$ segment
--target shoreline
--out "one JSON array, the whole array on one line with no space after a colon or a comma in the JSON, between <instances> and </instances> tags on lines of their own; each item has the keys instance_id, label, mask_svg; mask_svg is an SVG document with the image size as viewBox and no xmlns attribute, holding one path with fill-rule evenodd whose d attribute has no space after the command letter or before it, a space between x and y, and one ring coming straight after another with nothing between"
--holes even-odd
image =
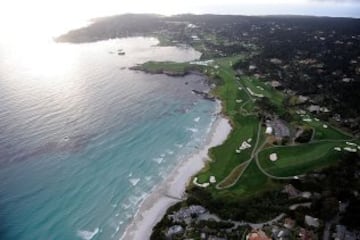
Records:
<instances>
[{"instance_id":1,"label":"shoreline","mask_svg":"<svg viewBox=\"0 0 360 240\"><path fill-rule=\"evenodd\" d=\"M161 183L153 189L140 205L138 210L123 234L120 238L122 240L140 240L149 239L152 232L153 227L159 222L166 212L168 208L183 199L185 193L186 187L189 183L190 179L204 167L206 162L209 160L208 153L209 148L222 144L227 138L232 129L229 120L222 116L221 113L222 106L220 101L217 101L217 105L215 113L216 117L214 122L211 125L210 130L206 137L206 141L200 149L181 161Z\"/></svg>"}]
</instances>

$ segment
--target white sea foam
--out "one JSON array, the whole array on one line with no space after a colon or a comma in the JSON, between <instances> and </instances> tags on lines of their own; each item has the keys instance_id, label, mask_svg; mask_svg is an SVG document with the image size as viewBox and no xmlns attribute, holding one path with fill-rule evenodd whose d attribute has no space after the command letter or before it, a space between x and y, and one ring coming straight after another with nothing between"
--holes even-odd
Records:
<instances>
[{"instance_id":1,"label":"white sea foam","mask_svg":"<svg viewBox=\"0 0 360 240\"><path fill-rule=\"evenodd\" d=\"M194 118L195 123L196 122L199 122L200 121L200 117L198 117Z\"/></svg>"},{"instance_id":2,"label":"white sea foam","mask_svg":"<svg viewBox=\"0 0 360 240\"><path fill-rule=\"evenodd\" d=\"M99 229L100 228L96 228L93 232L85 230L79 230L77 231L77 235L81 238L85 240L91 240L97 233L98 235Z\"/></svg>"},{"instance_id":3,"label":"white sea foam","mask_svg":"<svg viewBox=\"0 0 360 240\"><path fill-rule=\"evenodd\" d=\"M115 236L116 233L119 232L121 224L122 226L124 222L122 221L120 221L116 228L115 233L113 236Z\"/></svg>"},{"instance_id":4,"label":"white sea foam","mask_svg":"<svg viewBox=\"0 0 360 240\"><path fill-rule=\"evenodd\" d=\"M121 238L123 240L147 239L150 234L153 227L161 218L164 214L169 206L173 205L176 201L164 196L164 192L172 196L182 197L184 193L186 185L191 177L203 167L205 159L207 159L208 148L211 146L217 146L223 142L231 131L231 126L226 119L221 118L216 124L210 134L204 142L204 146L200 146L199 152L187 158L185 162L180 165L169 175L169 169L166 169L164 165L158 169L161 176L164 172L167 177L163 184L156 187L151 193L149 198L146 199L138 210L131 224L126 229ZM192 139L191 143L189 142L184 146L193 146L197 139Z\"/></svg>"},{"instance_id":5,"label":"white sea foam","mask_svg":"<svg viewBox=\"0 0 360 240\"><path fill-rule=\"evenodd\" d=\"M134 186L136 186L140 180L140 178L132 178L128 180L130 181L130 183Z\"/></svg>"},{"instance_id":6,"label":"white sea foam","mask_svg":"<svg viewBox=\"0 0 360 240\"><path fill-rule=\"evenodd\" d=\"M160 157L162 157L162 158L166 156L165 153L161 154Z\"/></svg>"},{"instance_id":7,"label":"white sea foam","mask_svg":"<svg viewBox=\"0 0 360 240\"><path fill-rule=\"evenodd\" d=\"M175 153L173 151L169 150L166 152L170 155L173 155Z\"/></svg>"},{"instance_id":8,"label":"white sea foam","mask_svg":"<svg viewBox=\"0 0 360 240\"><path fill-rule=\"evenodd\" d=\"M147 181L149 181L153 178L150 176L146 176L145 179Z\"/></svg>"},{"instance_id":9,"label":"white sea foam","mask_svg":"<svg viewBox=\"0 0 360 240\"><path fill-rule=\"evenodd\" d=\"M131 202L131 207L134 208L148 195L144 192L143 192L139 195L134 195L129 197L129 201Z\"/></svg>"},{"instance_id":10,"label":"white sea foam","mask_svg":"<svg viewBox=\"0 0 360 240\"><path fill-rule=\"evenodd\" d=\"M158 174L161 178L165 178L163 177L167 176L168 172L168 170L164 168L160 169L159 168Z\"/></svg>"},{"instance_id":11,"label":"white sea foam","mask_svg":"<svg viewBox=\"0 0 360 240\"><path fill-rule=\"evenodd\" d=\"M174 145L178 148L183 148L183 144L176 144Z\"/></svg>"},{"instance_id":12,"label":"white sea foam","mask_svg":"<svg viewBox=\"0 0 360 240\"><path fill-rule=\"evenodd\" d=\"M197 128L186 128L186 130L191 132L195 133L199 131Z\"/></svg>"},{"instance_id":13,"label":"white sea foam","mask_svg":"<svg viewBox=\"0 0 360 240\"><path fill-rule=\"evenodd\" d=\"M159 157L161 158L155 158L152 160L159 164L161 164L164 159L165 158Z\"/></svg>"}]
</instances>

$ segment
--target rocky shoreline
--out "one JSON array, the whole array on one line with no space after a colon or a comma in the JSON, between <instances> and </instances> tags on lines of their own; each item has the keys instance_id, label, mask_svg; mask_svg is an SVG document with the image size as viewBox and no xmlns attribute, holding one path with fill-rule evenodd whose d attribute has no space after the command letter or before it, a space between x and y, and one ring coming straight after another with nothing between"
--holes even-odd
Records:
<instances>
[{"instance_id":1,"label":"rocky shoreline","mask_svg":"<svg viewBox=\"0 0 360 240\"><path fill-rule=\"evenodd\" d=\"M166 70L161 68L151 69L147 68L142 65L137 65L129 68L130 70L139 71L149 74L164 74L168 76L175 77L183 77L187 75L194 74L194 75L207 76L202 73L202 72L195 70L186 70L179 72L181 71L174 71ZM194 89L193 88L192 92L197 95L201 96L203 99L215 102L217 98L210 93L209 92L205 92Z\"/></svg>"}]
</instances>

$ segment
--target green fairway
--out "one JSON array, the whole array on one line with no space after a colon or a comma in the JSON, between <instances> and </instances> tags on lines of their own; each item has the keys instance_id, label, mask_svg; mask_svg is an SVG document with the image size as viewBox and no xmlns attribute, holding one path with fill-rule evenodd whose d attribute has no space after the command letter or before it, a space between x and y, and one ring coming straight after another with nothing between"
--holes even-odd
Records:
<instances>
[{"instance_id":1,"label":"green fairway","mask_svg":"<svg viewBox=\"0 0 360 240\"><path fill-rule=\"evenodd\" d=\"M257 167L255 162L253 161L252 161L236 185L236 186L232 187L239 193L242 193L251 192L255 190L260 188L268 182L268 177L262 174Z\"/></svg>"},{"instance_id":2,"label":"green fairway","mask_svg":"<svg viewBox=\"0 0 360 240\"><path fill-rule=\"evenodd\" d=\"M232 64L240 58L227 58L220 60L216 60L214 65L221 66L219 70L217 70L217 75L225 82L214 90L214 94L222 100L223 104L223 111L226 115L230 116L234 116L238 111L238 106L239 104L235 101L239 98L246 101L245 97L247 97L238 90L238 85L235 80L235 73L232 68Z\"/></svg>"},{"instance_id":3,"label":"green fairway","mask_svg":"<svg viewBox=\"0 0 360 240\"><path fill-rule=\"evenodd\" d=\"M278 184L274 183L271 179L264 175L262 173L258 168L255 162L253 160L242 174L241 178L239 179L235 185L229 188L215 191L212 191L214 198L246 198L265 191L278 187Z\"/></svg>"},{"instance_id":4,"label":"green fairway","mask_svg":"<svg viewBox=\"0 0 360 240\"><path fill-rule=\"evenodd\" d=\"M222 85L217 87L214 92L222 101L224 107L223 112L230 117L231 123L232 121L233 130L226 141L220 146L210 149L209 154L212 161L208 163L207 168L196 176L198 179L198 183L207 182L211 176L215 176L218 181L219 182L225 179L234 169L242 163L249 160L257 137L259 119L255 116L248 115L246 116L239 114L241 107L246 108L247 113L252 111L254 104L251 99L243 88L239 90L240 84L235 79L235 73L231 66L238 58L227 58L220 60L216 60L214 64L221 66L221 70L217 73L224 81ZM238 153L235 152L243 142L248 140L251 139L251 147ZM214 186L208 188L213 191L217 191ZM241 103L236 102L241 99Z\"/></svg>"},{"instance_id":5,"label":"green fairway","mask_svg":"<svg viewBox=\"0 0 360 240\"><path fill-rule=\"evenodd\" d=\"M152 73L185 74L192 70L198 71L207 75L211 81L217 84L211 93L222 101L222 113L229 118L233 129L224 143L209 150L210 160L202 171L195 175L198 183L208 183L211 176L215 176L217 183L205 188L215 198L225 199L229 198L244 198L281 186L272 179L291 177L319 168L327 166L336 162L342 152L335 151L334 147L346 147L345 141L352 137L319 120L318 121L311 117L312 122L303 122L301 115L294 115L295 109L285 108L283 104L285 97L283 93L273 88L258 78L245 76L238 77L233 67L236 62L241 60L244 56L215 59L206 66L187 63L161 62L149 62L139 66L139 70L143 70ZM267 98L277 109L276 113L280 115L291 112L296 120L296 124L307 125L315 130L312 141L308 143L294 146L284 146L274 147L266 141L265 130L261 128L261 121L257 114L261 105L256 103L262 96ZM277 153L279 159L274 162L270 161L268 156L272 153ZM239 152L239 147L246 141L251 146Z\"/></svg>"},{"instance_id":6,"label":"green fairway","mask_svg":"<svg viewBox=\"0 0 360 240\"><path fill-rule=\"evenodd\" d=\"M321 141L323 142L303 144L297 146L293 146L279 147L268 148L260 152L258 156L261 167L267 172L272 175L280 177L285 177L298 175L303 174L310 170L322 167L329 165L333 163L337 160L341 153L334 150L334 147L345 146L344 142ZM269 160L269 155L272 153L276 153L278 157L277 161L273 162Z\"/></svg>"},{"instance_id":7,"label":"green fairway","mask_svg":"<svg viewBox=\"0 0 360 240\"><path fill-rule=\"evenodd\" d=\"M270 86L266 84L258 79L253 77L243 77L241 80L245 87L249 88L253 93L260 94L266 97L273 103L277 106L281 106L284 98L284 95L280 92L274 89Z\"/></svg>"},{"instance_id":8,"label":"green fairway","mask_svg":"<svg viewBox=\"0 0 360 240\"><path fill-rule=\"evenodd\" d=\"M225 178L224 178L222 182L221 182L216 186L218 190L219 189L223 189L228 188L232 186L237 183L238 179L240 178L242 174L246 169L248 165L251 160L244 162L239 165L233 169L231 173Z\"/></svg>"},{"instance_id":9,"label":"green fairway","mask_svg":"<svg viewBox=\"0 0 360 240\"><path fill-rule=\"evenodd\" d=\"M247 117L242 117L238 119L236 118L234 129L231 133L226 141L221 145L210 149L209 154L212 160L208 165L208 167L205 172L200 173L197 177L198 177L200 183L208 181L209 177L213 175L220 181L227 177L233 169L241 163L246 161L250 159L251 155L252 147L237 153L234 151L240 146L243 141L247 141L249 138L253 138L251 143L255 143L256 135L257 135L258 121L254 116L249 116Z\"/></svg>"},{"instance_id":10,"label":"green fairway","mask_svg":"<svg viewBox=\"0 0 360 240\"><path fill-rule=\"evenodd\" d=\"M326 140L330 139L334 140L339 139L350 139L351 137L347 134L344 133L321 121L317 121L313 120L313 121L308 123L308 125L314 128L315 130L314 140Z\"/></svg>"}]
</instances>

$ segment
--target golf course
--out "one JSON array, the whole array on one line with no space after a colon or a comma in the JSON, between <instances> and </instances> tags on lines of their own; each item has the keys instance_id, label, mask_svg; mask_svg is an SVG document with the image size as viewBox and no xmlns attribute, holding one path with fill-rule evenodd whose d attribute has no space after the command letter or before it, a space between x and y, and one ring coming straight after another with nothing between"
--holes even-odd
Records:
<instances>
[{"instance_id":1,"label":"golf course","mask_svg":"<svg viewBox=\"0 0 360 240\"><path fill-rule=\"evenodd\" d=\"M355 139L349 134L315 117L310 113L296 114L296 107L283 106L287 95L283 92L272 87L266 80L251 75L239 74L236 68L236 63L243 60L246 56L240 56L221 58L205 61L181 63L167 62L149 62L135 67L135 69L151 73L181 76L195 72L200 73L207 76L210 82L216 84L209 94L220 100L222 104L222 115L230 120L232 130L227 139L222 145L214 147L209 150L209 160L204 169L194 176L198 184L210 183L203 186L214 197L232 197L239 198L248 197L266 190L276 188L280 186L279 180L286 179L297 179L310 171L323 168L335 163L344 151L359 151L359 140ZM304 129L311 129L312 133L311 138L306 142L296 142L295 129L301 134ZM275 133L267 133L267 128L272 124L280 129L280 137L275 128ZM270 118L264 112L264 102L274 111ZM281 119L282 116L287 116L287 120ZM193 186L194 178L192 182L189 187ZM209 180L215 178L217 182Z\"/></svg>"}]
</instances>

